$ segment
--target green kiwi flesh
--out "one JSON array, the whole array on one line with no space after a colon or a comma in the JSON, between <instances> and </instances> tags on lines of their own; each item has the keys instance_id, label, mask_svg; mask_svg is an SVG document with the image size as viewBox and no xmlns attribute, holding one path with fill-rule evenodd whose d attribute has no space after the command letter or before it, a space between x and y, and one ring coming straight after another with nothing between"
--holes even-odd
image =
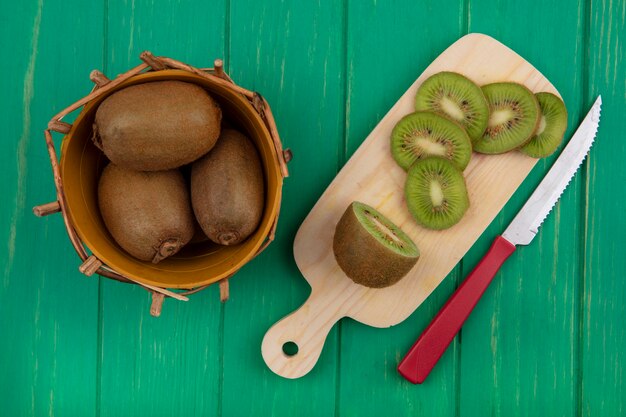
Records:
<instances>
[{"instance_id":1,"label":"green kiwi flesh","mask_svg":"<svg viewBox=\"0 0 626 417\"><path fill-rule=\"evenodd\" d=\"M194 221L189 199L189 193L182 174L177 170L150 172L142 172L126 169L110 163L103 171L98 184L98 202L101 215L108 230L120 247L137 259L156 263L174 254L190 241L194 233Z\"/></svg>"},{"instance_id":2,"label":"green kiwi flesh","mask_svg":"<svg viewBox=\"0 0 626 417\"><path fill-rule=\"evenodd\" d=\"M481 137L487 125L489 111L486 99L480 87L463 75L452 72L440 72L426 79L418 89L415 98L415 111L432 111L461 125L467 132L473 143Z\"/></svg>"},{"instance_id":3,"label":"green kiwi flesh","mask_svg":"<svg viewBox=\"0 0 626 417\"><path fill-rule=\"evenodd\" d=\"M215 100L202 88L195 84L177 81L161 81L141 84L127 87L112 94L101 103L96 112L93 138L94 142L112 162L119 166L140 171L152 171L173 169L198 159L213 147L220 133L221 109Z\"/></svg>"},{"instance_id":4,"label":"green kiwi flesh","mask_svg":"<svg viewBox=\"0 0 626 417\"><path fill-rule=\"evenodd\" d=\"M209 153L192 165L191 178L191 200L196 219L204 232L213 242L223 245L235 245L245 240L257 229L263 214L265 194L263 173L259 156L253 143L239 131L224 128L215 146Z\"/></svg>"},{"instance_id":5,"label":"green kiwi flesh","mask_svg":"<svg viewBox=\"0 0 626 417\"><path fill-rule=\"evenodd\" d=\"M463 173L448 160L440 157L430 157L417 162L409 170L405 187L405 196L409 212L420 225L430 229L440 230L449 228L460 221L470 205Z\"/></svg>"},{"instance_id":6,"label":"green kiwi flesh","mask_svg":"<svg viewBox=\"0 0 626 417\"><path fill-rule=\"evenodd\" d=\"M539 123L540 109L537 100L532 92L524 86L516 83L508 82L487 84L482 88L489 105L490 114L488 124L481 138L474 143L474 150L480 153L491 154L500 154L521 147L531 139Z\"/></svg>"},{"instance_id":7,"label":"green kiwi flesh","mask_svg":"<svg viewBox=\"0 0 626 417\"><path fill-rule=\"evenodd\" d=\"M348 277L358 284L373 288L381 288L389 286L397 282L411 270L419 258L419 250L409 236L382 214L370 206L359 202L354 202L349 205L336 226L333 243L333 251L338 264Z\"/></svg>"},{"instance_id":8,"label":"green kiwi flesh","mask_svg":"<svg viewBox=\"0 0 626 417\"><path fill-rule=\"evenodd\" d=\"M520 149L525 154L535 158L541 158L546 157L554 153L561 143L563 139L567 125L567 111L564 102L554 94L545 92L534 94L540 106L541 112L539 125L535 134L529 142Z\"/></svg>"},{"instance_id":9,"label":"green kiwi flesh","mask_svg":"<svg viewBox=\"0 0 626 417\"><path fill-rule=\"evenodd\" d=\"M403 117L393 128L391 136L391 150L393 158L403 169L407 170L418 160L434 155L449 159L461 170L465 169L471 159L472 147L471 142L466 132L457 124L439 115L429 112L416 112Z\"/></svg>"}]
</instances>

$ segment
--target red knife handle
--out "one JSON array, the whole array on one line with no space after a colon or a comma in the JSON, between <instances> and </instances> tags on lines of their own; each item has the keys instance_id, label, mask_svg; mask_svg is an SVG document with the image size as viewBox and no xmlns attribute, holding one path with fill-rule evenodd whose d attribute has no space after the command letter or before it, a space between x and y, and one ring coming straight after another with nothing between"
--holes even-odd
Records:
<instances>
[{"instance_id":1,"label":"red knife handle","mask_svg":"<svg viewBox=\"0 0 626 417\"><path fill-rule=\"evenodd\" d=\"M410 382L420 384L424 381L456 335L503 263L515 250L515 246L500 235L495 240L487 253L450 298L411 348L398 367L399 373Z\"/></svg>"}]
</instances>

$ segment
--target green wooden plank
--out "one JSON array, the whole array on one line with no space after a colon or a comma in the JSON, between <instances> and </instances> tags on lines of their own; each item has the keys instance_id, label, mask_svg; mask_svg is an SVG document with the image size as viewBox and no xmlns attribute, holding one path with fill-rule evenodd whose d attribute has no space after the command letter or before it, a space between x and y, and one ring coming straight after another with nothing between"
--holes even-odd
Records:
<instances>
[{"instance_id":1,"label":"green wooden plank","mask_svg":"<svg viewBox=\"0 0 626 417\"><path fill-rule=\"evenodd\" d=\"M78 271L79 259L69 243L61 216L57 214L41 219L35 218L30 209L35 205L50 202L56 199L43 132L51 116L81 97L91 86L87 76L92 64L101 62L102 34L102 5L72 0L63 2L30 1L11 4L4 1L0 7L0 48L10 62L0 80L3 104L0 116L4 137L0 154L1 192L4 198L0 210L0 234L3 247L0 253L0 366L0 400L2 407L0 414L8 416L37 415L95 415L95 409L97 295L97 281L85 279Z\"/></svg>"},{"instance_id":2,"label":"green wooden plank","mask_svg":"<svg viewBox=\"0 0 626 417\"><path fill-rule=\"evenodd\" d=\"M581 275L580 209L584 196L579 175L574 179L530 246L519 248L503 267L462 330L460 404L460 415L465 416L481 414L513 416L544 415L573 415L576 410L578 324L577 305ZM469 2L470 30L489 34L507 45L524 57L548 78L562 94L569 112L569 124L566 139L570 137L580 120L582 79L583 5L577 1L572 0L565 2ZM467 275L486 251L494 237L502 232L538 184L557 156L540 161L503 210L464 259L463 274ZM558 20L558 30L546 30Z\"/></svg>"},{"instance_id":3,"label":"green wooden plank","mask_svg":"<svg viewBox=\"0 0 626 417\"><path fill-rule=\"evenodd\" d=\"M0 157L1 190L6 202L0 206L0 234L4 248L0 253L0 330L5 336L0 343L0 398L3 415L194 415L303 415L453 414L455 409L461 415L621 415L624 411L624 287L616 272L625 269L617 243L626 230L619 201L609 194L625 179L626 171L616 160L625 148L619 140L624 130L624 0L594 1L585 6L572 1L522 3L469 1L470 30L488 32L518 51L547 75L562 93L570 111L569 135L598 92L605 102L599 138L583 174L575 179L531 246L522 248L510 259L464 328L461 343L455 343L424 385L415 387L402 381L394 370L399 359L454 288L456 276L449 277L419 310L404 323L387 330L369 328L352 321L343 321L340 334L334 329L317 367L302 380L288 381L275 376L264 365L259 352L262 336L270 325L304 301L309 290L292 261L291 248L294 232L337 170L421 70L463 31L458 4L403 4L394 8L385 2L314 5L294 2L213 4L153 4L143 0L89 4L34 1L0 5L0 49L12 60L0 82L4 105L0 117L6 136ZM137 56L144 49L205 66L215 57L232 54L232 76L244 86L261 91L273 106L285 144L295 150L276 243L232 280L232 300L222 309L215 287L194 296L188 304L167 300L160 319L148 316L149 295L140 288L102 280L99 305L97 279L86 279L77 272L78 259L67 240L60 215L39 219L31 216L29 207L54 199L52 179L41 131L52 115L89 91L88 71L97 66L111 76L139 63ZM463 262L466 275L520 207L555 158L543 160ZM588 85L584 76L584 19L589 33ZM103 61L102 31L109 33ZM232 19L233 31L224 30Z\"/></svg>"},{"instance_id":4,"label":"green wooden plank","mask_svg":"<svg viewBox=\"0 0 626 417\"><path fill-rule=\"evenodd\" d=\"M98 382L100 416L135 415L215 415L219 410L221 333L222 308L216 287L191 296L188 304L169 299L164 302L162 316L156 319L149 315L150 297L146 291L138 287L103 279L101 291L100 354L100 378ZM196 66L212 66L213 59L224 56L225 6L223 1L209 3L198 0L182 4L174 1L156 3L144 0L133 0L129 2L108 2L106 54L104 72L111 77L140 63L138 56L144 50L178 59Z\"/></svg>"},{"instance_id":5,"label":"green wooden plank","mask_svg":"<svg viewBox=\"0 0 626 417\"><path fill-rule=\"evenodd\" d=\"M348 3L347 100L346 136L347 140L346 158L352 154L386 113L435 57L463 34L464 18L462 2L452 1L434 1L420 2L408 1L392 2L361 1ZM385 330L370 328L351 320L342 321L341 341L339 414L345 416L390 415L389 410L393 410L393 415L454 415L457 383L457 342L453 344L429 380L423 386L414 386L403 379L396 371L397 364L453 290L458 276L454 271L417 311L400 325Z\"/></svg>"},{"instance_id":6,"label":"green wooden plank","mask_svg":"<svg viewBox=\"0 0 626 417\"><path fill-rule=\"evenodd\" d=\"M161 317L155 318L149 315L149 294L142 289L125 284L106 282L101 291L102 320L101 327L101 354L99 390L99 407L101 416L139 415L164 416L180 415L189 416L215 415L219 407L218 397L221 370L220 359L220 305L217 287L211 287L193 296L188 303L168 300L164 303Z\"/></svg>"},{"instance_id":7,"label":"green wooden plank","mask_svg":"<svg viewBox=\"0 0 626 417\"><path fill-rule=\"evenodd\" d=\"M586 167L587 211L585 221L586 262L584 272L584 295L581 302L582 311L581 378L581 412L582 416L623 415L626 411L626 382L623 377L626 364L626 327L623 322L626 315L626 282L623 278L623 272L626 268L626 260L622 243L626 228L626 220L623 214L623 198L618 196L626 178L626 167L619 160L626 150L622 132L626 131L624 115L626 111L626 87L625 83L626 65L624 54L626 2L620 1L592 1L589 6L588 83L584 103L589 106L598 94L602 95L603 102L600 126L596 143L592 149L589 163Z\"/></svg>"},{"instance_id":8,"label":"green wooden plank","mask_svg":"<svg viewBox=\"0 0 626 417\"><path fill-rule=\"evenodd\" d=\"M335 409L336 331L332 329L318 363L309 375L297 380L287 380L273 374L263 362L260 351L263 336L270 326L303 303L310 289L293 262L292 242L297 228L336 173L343 134L343 77L342 68L343 46L342 5L337 2L276 1L263 2L249 1L233 2L231 6L230 55L230 71L235 81L245 87L262 93L272 107L283 143L293 150L294 158L290 168L290 177L285 182L282 212L275 241L270 248L233 278L231 286L232 298L226 306L225 321L223 416L253 415L331 415Z\"/></svg>"}]
</instances>

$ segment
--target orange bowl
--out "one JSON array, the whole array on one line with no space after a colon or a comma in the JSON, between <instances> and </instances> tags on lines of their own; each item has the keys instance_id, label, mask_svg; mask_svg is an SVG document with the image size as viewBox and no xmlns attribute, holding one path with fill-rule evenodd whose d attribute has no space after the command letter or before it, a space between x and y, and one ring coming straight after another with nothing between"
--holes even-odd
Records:
<instances>
[{"instance_id":1,"label":"orange bowl","mask_svg":"<svg viewBox=\"0 0 626 417\"><path fill-rule=\"evenodd\" d=\"M186 71L176 70L162 70L133 76L110 91L85 105L62 142L60 164L61 177L64 189L66 207L69 220L80 238L96 257L117 273L146 284L168 288L193 288L209 284L230 276L253 258L268 236L279 212L283 179L271 135L260 116L244 96L220 84ZM127 86L165 80L176 80L193 83L202 86L220 103L224 119L243 132L255 143L261 158L265 183L265 205L263 217L257 231L241 244L227 247L207 242L187 245L179 253L156 264L138 260L127 253L117 244L105 227L98 208L97 187L100 173L109 161L91 141L92 127L98 105L109 95Z\"/></svg>"}]
</instances>

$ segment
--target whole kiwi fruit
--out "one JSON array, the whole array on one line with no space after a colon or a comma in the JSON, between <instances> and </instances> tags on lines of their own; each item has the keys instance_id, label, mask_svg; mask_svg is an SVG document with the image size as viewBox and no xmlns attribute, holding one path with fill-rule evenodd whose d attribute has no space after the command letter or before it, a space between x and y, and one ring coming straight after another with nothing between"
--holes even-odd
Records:
<instances>
[{"instance_id":1,"label":"whole kiwi fruit","mask_svg":"<svg viewBox=\"0 0 626 417\"><path fill-rule=\"evenodd\" d=\"M358 202L353 202L347 208L336 227L333 242L333 251L338 264L348 277L356 283L373 288L381 288L389 286L397 282L409 272L416 263L419 257L419 250L409 236L382 214L371 206Z\"/></svg>"},{"instance_id":2,"label":"whole kiwi fruit","mask_svg":"<svg viewBox=\"0 0 626 417\"><path fill-rule=\"evenodd\" d=\"M116 242L129 254L140 260L156 263L178 252L194 235L194 221L189 199L189 193L182 175L178 170L143 172L126 169L110 163L103 171L98 184L98 201L101 215L107 228Z\"/></svg>"},{"instance_id":3,"label":"whole kiwi fruit","mask_svg":"<svg viewBox=\"0 0 626 417\"><path fill-rule=\"evenodd\" d=\"M105 99L99 106L96 112L93 138L94 142L112 162L119 166L140 171L151 171L172 169L191 162L206 154L214 145L220 133L221 109L215 100L202 88L195 84L177 81L159 81L130 86L116 92Z\"/></svg>"},{"instance_id":4,"label":"whole kiwi fruit","mask_svg":"<svg viewBox=\"0 0 626 417\"><path fill-rule=\"evenodd\" d=\"M224 129L213 149L201 159L193 163L191 175L191 197L193 210L197 220L204 232L213 242L224 245L234 245L243 241L255 231L261 220L264 207L264 178L260 159L254 144L240 132L230 129Z\"/></svg>"}]
</instances>

